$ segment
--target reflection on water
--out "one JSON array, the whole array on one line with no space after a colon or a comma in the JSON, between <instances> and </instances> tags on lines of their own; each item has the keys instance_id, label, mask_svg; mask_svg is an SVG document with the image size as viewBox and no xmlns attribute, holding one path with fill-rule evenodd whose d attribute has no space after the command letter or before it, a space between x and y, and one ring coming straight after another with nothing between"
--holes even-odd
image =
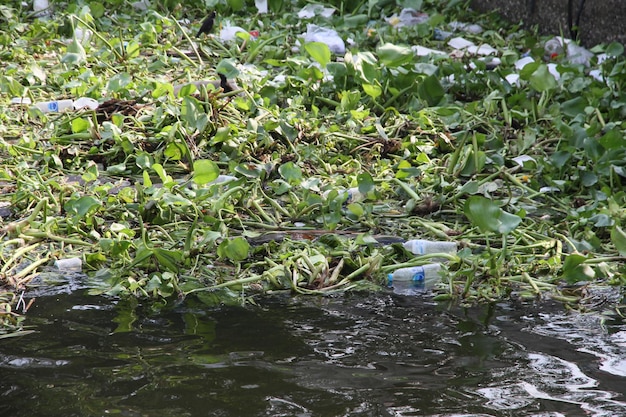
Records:
<instances>
[{"instance_id":1,"label":"reflection on water","mask_svg":"<svg viewBox=\"0 0 626 417\"><path fill-rule=\"evenodd\" d=\"M28 315L36 333L0 342L0 415L5 416L292 416L374 416L501 417L615 416L626 415L625 339L626 327L623 323L602 324L591 316L576 316L546 306L536 310L503 306L451 312L420 298L401 297L384 294L335 298L290 298L266 300L261 307L209 309L189 301L170 312L154 314L125 303L71 294L40 298Z\"/></svg>"}]
</instances>

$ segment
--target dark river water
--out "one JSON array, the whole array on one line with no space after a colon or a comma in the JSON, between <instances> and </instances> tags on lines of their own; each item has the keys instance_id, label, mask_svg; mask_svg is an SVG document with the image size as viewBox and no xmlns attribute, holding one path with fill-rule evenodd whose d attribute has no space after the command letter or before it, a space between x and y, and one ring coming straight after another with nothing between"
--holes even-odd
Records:
<instances>
[{"instance_id":1,"label":"dark river water","mask_svg":"<svg viewBox=\"0 0 626 417\"><path fill-rule=\"evenodd\" d=\"M597 315L568 314L555 305L530 306L497 305L471 309L447 308L418 296L408 297L391 294L352 294L330 298L304 297L277 297L262 299L257 306L209 308L189 300L170 311L154 313L128 303L78 293L39 297L27 315L32 334L0 341L0 416L332 416L417 416L460 417L481 416L550 417L573 416L626 416L626 323L600 319Z\"/></svg>"}]
</instances>

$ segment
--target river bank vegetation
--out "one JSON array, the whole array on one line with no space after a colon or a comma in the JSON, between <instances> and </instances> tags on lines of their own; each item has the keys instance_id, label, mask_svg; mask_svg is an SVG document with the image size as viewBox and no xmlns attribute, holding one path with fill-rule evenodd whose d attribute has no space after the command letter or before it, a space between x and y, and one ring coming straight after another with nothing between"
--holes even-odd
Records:
<instances>
[{"instance_id":1,"label":"river bank vegetation","mask_svg":"<svg viewBox=\"0 0 626 417\"><path fill-rule=\"evenodd\" d=\"M624 286L626 175L626 61L622 44L595 46L585 63L570 61L566 50L546 55L545 42L549 40L500 22L495 16L473 15L462 2L408 0L402 3L374 0L349 7L342 3L312 9L302 14L306 2L269 1L269 13L259 14L254 5L233 0L210 5L217 11L213 33L195 37L208 10L197 1L181 6L159 2L147 7L121 0L54 2L48 17L36 17L16 1L0 7L0 53L3 70L0 79L0 259L2 320L7 334L20 327L30 299L27 287L65 273L54 268L55 261L79 257L81 286L96 294L141 298L158 306L190 296L209 304L252 302L263 294L278 291L313 294L384 288L387 274L399 267L431 263L433 255L414 256L396 242L416 238L458 242L459 252L447 255L441 284L433 289L435 299L469 303L549 297L577 306L606 301L589 295L592 287ZM99 108L43 113L34 103L83 97L97 100ZM304 40L316 27L333 28L340 39ZM230 92L220 86L218 72L237 83ZM402 9L420 10L408 24ZM473 44L477 49L451 42L458 37Z\"/></svg>"}]
</instances>

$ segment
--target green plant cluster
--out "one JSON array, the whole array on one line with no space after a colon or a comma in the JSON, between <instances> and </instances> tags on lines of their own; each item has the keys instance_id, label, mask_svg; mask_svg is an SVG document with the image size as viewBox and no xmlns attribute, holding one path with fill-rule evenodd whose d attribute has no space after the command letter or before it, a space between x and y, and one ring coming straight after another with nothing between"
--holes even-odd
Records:
<instances>
[{"instance_id":1,"label":"green plant cluster","mask_svg":"<svg viewBox=\"0 0 626 417\"><path fill-rule=\"evenodd\" d=\"M342 1L331 18L298 19L297 11L307 3L269 2L269 14L258 14L251 4L231 0L211 3L217 10L215 34L197 39L193 36L207 10L159 3L144 10L125 1L58 3L49 19L38 19L18 4L0 6L0 95L0 187L1 217L0 270L8 298L1 304L9 315L23 286L58 259L80 256L96 293L135 296L162 302L191 294L210 304L254 299L255 294L283 290L313 294L379 286L396 267L431 262L430 257L409 255L393 238L459 241L461 251L449 257L438 298L474 302L512 297L532 299L546 293L568 302L584 298L588 284L623 284L623 257L626 253L624 171L626 156L626 61L622 44L599 45L592 52L606 52L607 60L589 63L602 77L590 77L588 67L557 58L559 78L552 76L543 57L543 39L487 16L471 16L463 2L424 0L361 2L348 8ZM474 55L450 56L446 40L437 40L436 31L452 21L471 19L484 27L482 34L457 33L478 44L495 45L501 62L495 69ZM9 103L17 96L37 102L86 96L100 101L100 109L52 113ZM347 43L346 54L334 54L324 42L304 42L308 23L334 28ZM428 13L428 19L414 26L396 27L383 18L408 6ZM227 93L197 80L217 80L216 70L236 79L243 88ZM519 86L505 81L523 54L536 58L520 72ZM219 41L218 31L229 24L244 27L231 42ZM417 56L414 44L445 51L445 55Z\"/></svg>"}]
</instances>

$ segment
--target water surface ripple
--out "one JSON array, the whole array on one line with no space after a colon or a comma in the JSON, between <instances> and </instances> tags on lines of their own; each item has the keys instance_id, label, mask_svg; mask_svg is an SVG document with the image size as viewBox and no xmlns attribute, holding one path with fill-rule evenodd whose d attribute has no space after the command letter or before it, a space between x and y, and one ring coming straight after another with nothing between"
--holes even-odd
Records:
<instances>
[{"instance_id":1,"label":"water surface ripple","mask_svg":"<svg viewBox=\"0 0 626 417\"><path fill-rule=\"evenodd\" d=\"M39 298L27 315L36 333L0 341L0 416L29 416L379 416L496 417L626 416L626 324L619 322L601 323L597 316L568 313L547 304L540 307L502 305L450 310L421 298L384 294L330 298L275 298L253 307L208 308L189 300L170 312L149 313L139 306L72 293Z\"/></svg>"}]
</instances>

